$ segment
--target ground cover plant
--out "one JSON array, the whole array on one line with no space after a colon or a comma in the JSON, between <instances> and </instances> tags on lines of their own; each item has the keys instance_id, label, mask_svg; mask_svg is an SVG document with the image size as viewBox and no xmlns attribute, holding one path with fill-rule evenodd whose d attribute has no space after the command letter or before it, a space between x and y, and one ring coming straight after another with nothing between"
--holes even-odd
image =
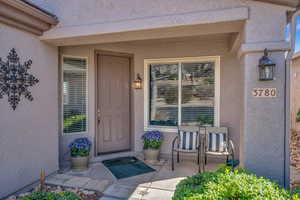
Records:
<instances>
[{"instance_id":1,"label":"ground cover plant","mask_svg":"<svg viewBox=\"0 0 300 200\"><path fill-rule=\"evenodd\" d=\"M300 199L297 193L293 193L281 187L277 184L269 180L262 177L258 177L248 171L241 169L239 169L232 171L227 167L223 167L218 170L214 172L205 172L188 178L182 181L177 185L176 190L172 199L175 200L300 200Z\"/></svg>"},{"instance_id":2,"label":"ground cover plant","mask_svg":"<svg viewBox=\"0 0 300 200\"><path fill-rule=\"evenodd\" d=\"M20 200L82 200L82 198L81 198L74 193L72 192L63 192L59 193L45 192L36 191L27 196L25 196Z\"/></svg>"}]
</instances>

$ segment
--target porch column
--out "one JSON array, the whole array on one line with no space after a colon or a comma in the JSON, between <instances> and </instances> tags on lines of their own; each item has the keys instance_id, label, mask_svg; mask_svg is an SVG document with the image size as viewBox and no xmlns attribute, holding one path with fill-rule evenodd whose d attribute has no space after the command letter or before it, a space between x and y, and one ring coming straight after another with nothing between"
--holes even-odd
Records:
<instances>
[{"instance_id":1,"label":"porch column","mask_svg":"<svg viewBox=\"0 0 300 200\"><path fill-rule=\"evenodd\" d=\"M255 13L252 14L246 23L244 31L244 41L240 48L239 53L243 67L244 85L243 117L241 126L240 149L240 155L241 165L259 176L263 176L274 180L283 186L286 179L287 173L285 170L286 144L285 133L288 125L286 122L285 108L288 108L285 99L286 95L288 100L288 93L285 92L286 75L285 62L285 52L290 49L290 44L286 42L284 33L286 24L286 17L283 9L279 8L273 13L267 11L267 8L262 8ZM275 76L274 80L268 81L259 81L259 74L258 66L259 60L263 55L263 51L266 47L269 51L269 58L276 64L275 71ZM252 92L254 88L276 88L276 97L271 98L263 97L255 97ZM268 16L263 14L268 12Z\"/></svg>"},{"instance_id":2,"label":"porch column","mask_svg":"<svg viewBox=\"0 0 300 200\"><path fill-rule=\"evenodd\" d=\"M270 81L258 81L258 61L263 54L263 48L261 51L256 53L248 53L244 55L244 114L243 133L241 136L241 158L242 164L245 168L250 170L259 176L264 176L279 181L280 184L283 184L284 178L284 172L285 136L285 66L285 59L284 52L271 52L270 57L276 64L276 71L275 76L276 80ZM277 96L273 98L262 98L253 96L252 92L254 88L276 88Z\"/></svg>"}]
</instances>

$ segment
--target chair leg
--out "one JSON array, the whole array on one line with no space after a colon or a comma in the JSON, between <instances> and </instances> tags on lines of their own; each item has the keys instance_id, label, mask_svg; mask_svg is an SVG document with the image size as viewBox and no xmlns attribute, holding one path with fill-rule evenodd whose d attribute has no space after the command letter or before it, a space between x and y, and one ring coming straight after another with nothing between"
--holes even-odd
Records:
<instances>
[{"instance_id":1,"label":"chair leg","mask_svg":"<svg viewBox=\"0 0 300 200\"><path fill-rule=\"evenodd\" d=\"M177 150L177 163L181 162L179 160L179 152Z\"/></svg>"},{"instance_id":2,"label":"chair leg","mask_svg":"<svg viewBox=\"0 0 300 200\"><path fill-rule=\"evenodd\" d=\"M201 173L201 169L202 161L200 165L200 151L198 151L197 157L198 169L198 173Z\"/></svg>"},{"instance_id":3,"label":"chair leg","mask_svg":"<svg viewBox=\"0 0 300 200\"><path fill-rule=\"evenodd\" d=\"M229 160L229 156L226 156L226 162L227 164Z\"/></svg>"},{"instance_id":4,"label":"chair leg","mask_svg":"<svg viewBox=\"0 0 300 200\"><path fill-rule=\"evenodd\" d=\"M172 171L174 171L174 151L172 149L172 156L171 154L172 160Z\"/></svg>"},{"instance_id":5,"label":"chair leg","mask_svg":"<svg viewBox=\"0 0 300 200\"><path fill-rule=\"evenodd\" d=\"M232 159L232 170L234 170L234 153L233 151L231 155Z\"/></svg>"},{"instance_id":6,"label":"chair leg","mask_svg":"<svg viewBox=\"0 0 300 200\"><path fill-rule=\"evenodd\" d=\"M205 172L205 155L202 155L201 158L202 171Z\"/></svg>"},{"instance_id":7,"label":"chair leg","mask_svg":"<svg viewBox=\"0 0 300 200\"><path fill-rule=\"evenodd\" d=\"M205 155L205 162L204 162L206 166L207 162L207 155Z\"/></svg>"}]
</instances>

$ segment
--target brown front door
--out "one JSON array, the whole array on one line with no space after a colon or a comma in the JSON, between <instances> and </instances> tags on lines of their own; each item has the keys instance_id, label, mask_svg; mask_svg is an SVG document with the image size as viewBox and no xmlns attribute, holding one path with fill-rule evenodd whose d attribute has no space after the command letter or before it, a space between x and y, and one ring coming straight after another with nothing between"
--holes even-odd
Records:
<instances>
[{"instance_id":1,"label":"brown front door","mask_svg":"<svg viewBox=\"0 0 300 200\"><path fill-rule=\"evenodd\" d=\"M98 73L97 77L98 81L98 101L97 99L98 107L98 134L98 153L104 153L128 150L130 149L130 59L126 57L113 56L107 55L98 55L97 59L98 63Z\"/></svg>"}]
</instances>

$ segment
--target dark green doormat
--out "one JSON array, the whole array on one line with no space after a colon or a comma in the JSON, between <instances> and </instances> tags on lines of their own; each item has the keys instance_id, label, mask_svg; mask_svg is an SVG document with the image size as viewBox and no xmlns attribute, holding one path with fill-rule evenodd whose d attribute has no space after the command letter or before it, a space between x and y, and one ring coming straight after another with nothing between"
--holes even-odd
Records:
<instances>
[{"instance_id":1,"label":"dark green doormat","mask_svg":"<svg viewBox=\"0 0 300 200\"><path fill-rule=\"evenodd\" d=\"M143 162L134 157L120 157L122 158L118 158L106 160L102 161L102 162L112 173L117 179L120 179L138 175L155 171L154 169L148 166Z\"/></svg>"}]
</instances>

